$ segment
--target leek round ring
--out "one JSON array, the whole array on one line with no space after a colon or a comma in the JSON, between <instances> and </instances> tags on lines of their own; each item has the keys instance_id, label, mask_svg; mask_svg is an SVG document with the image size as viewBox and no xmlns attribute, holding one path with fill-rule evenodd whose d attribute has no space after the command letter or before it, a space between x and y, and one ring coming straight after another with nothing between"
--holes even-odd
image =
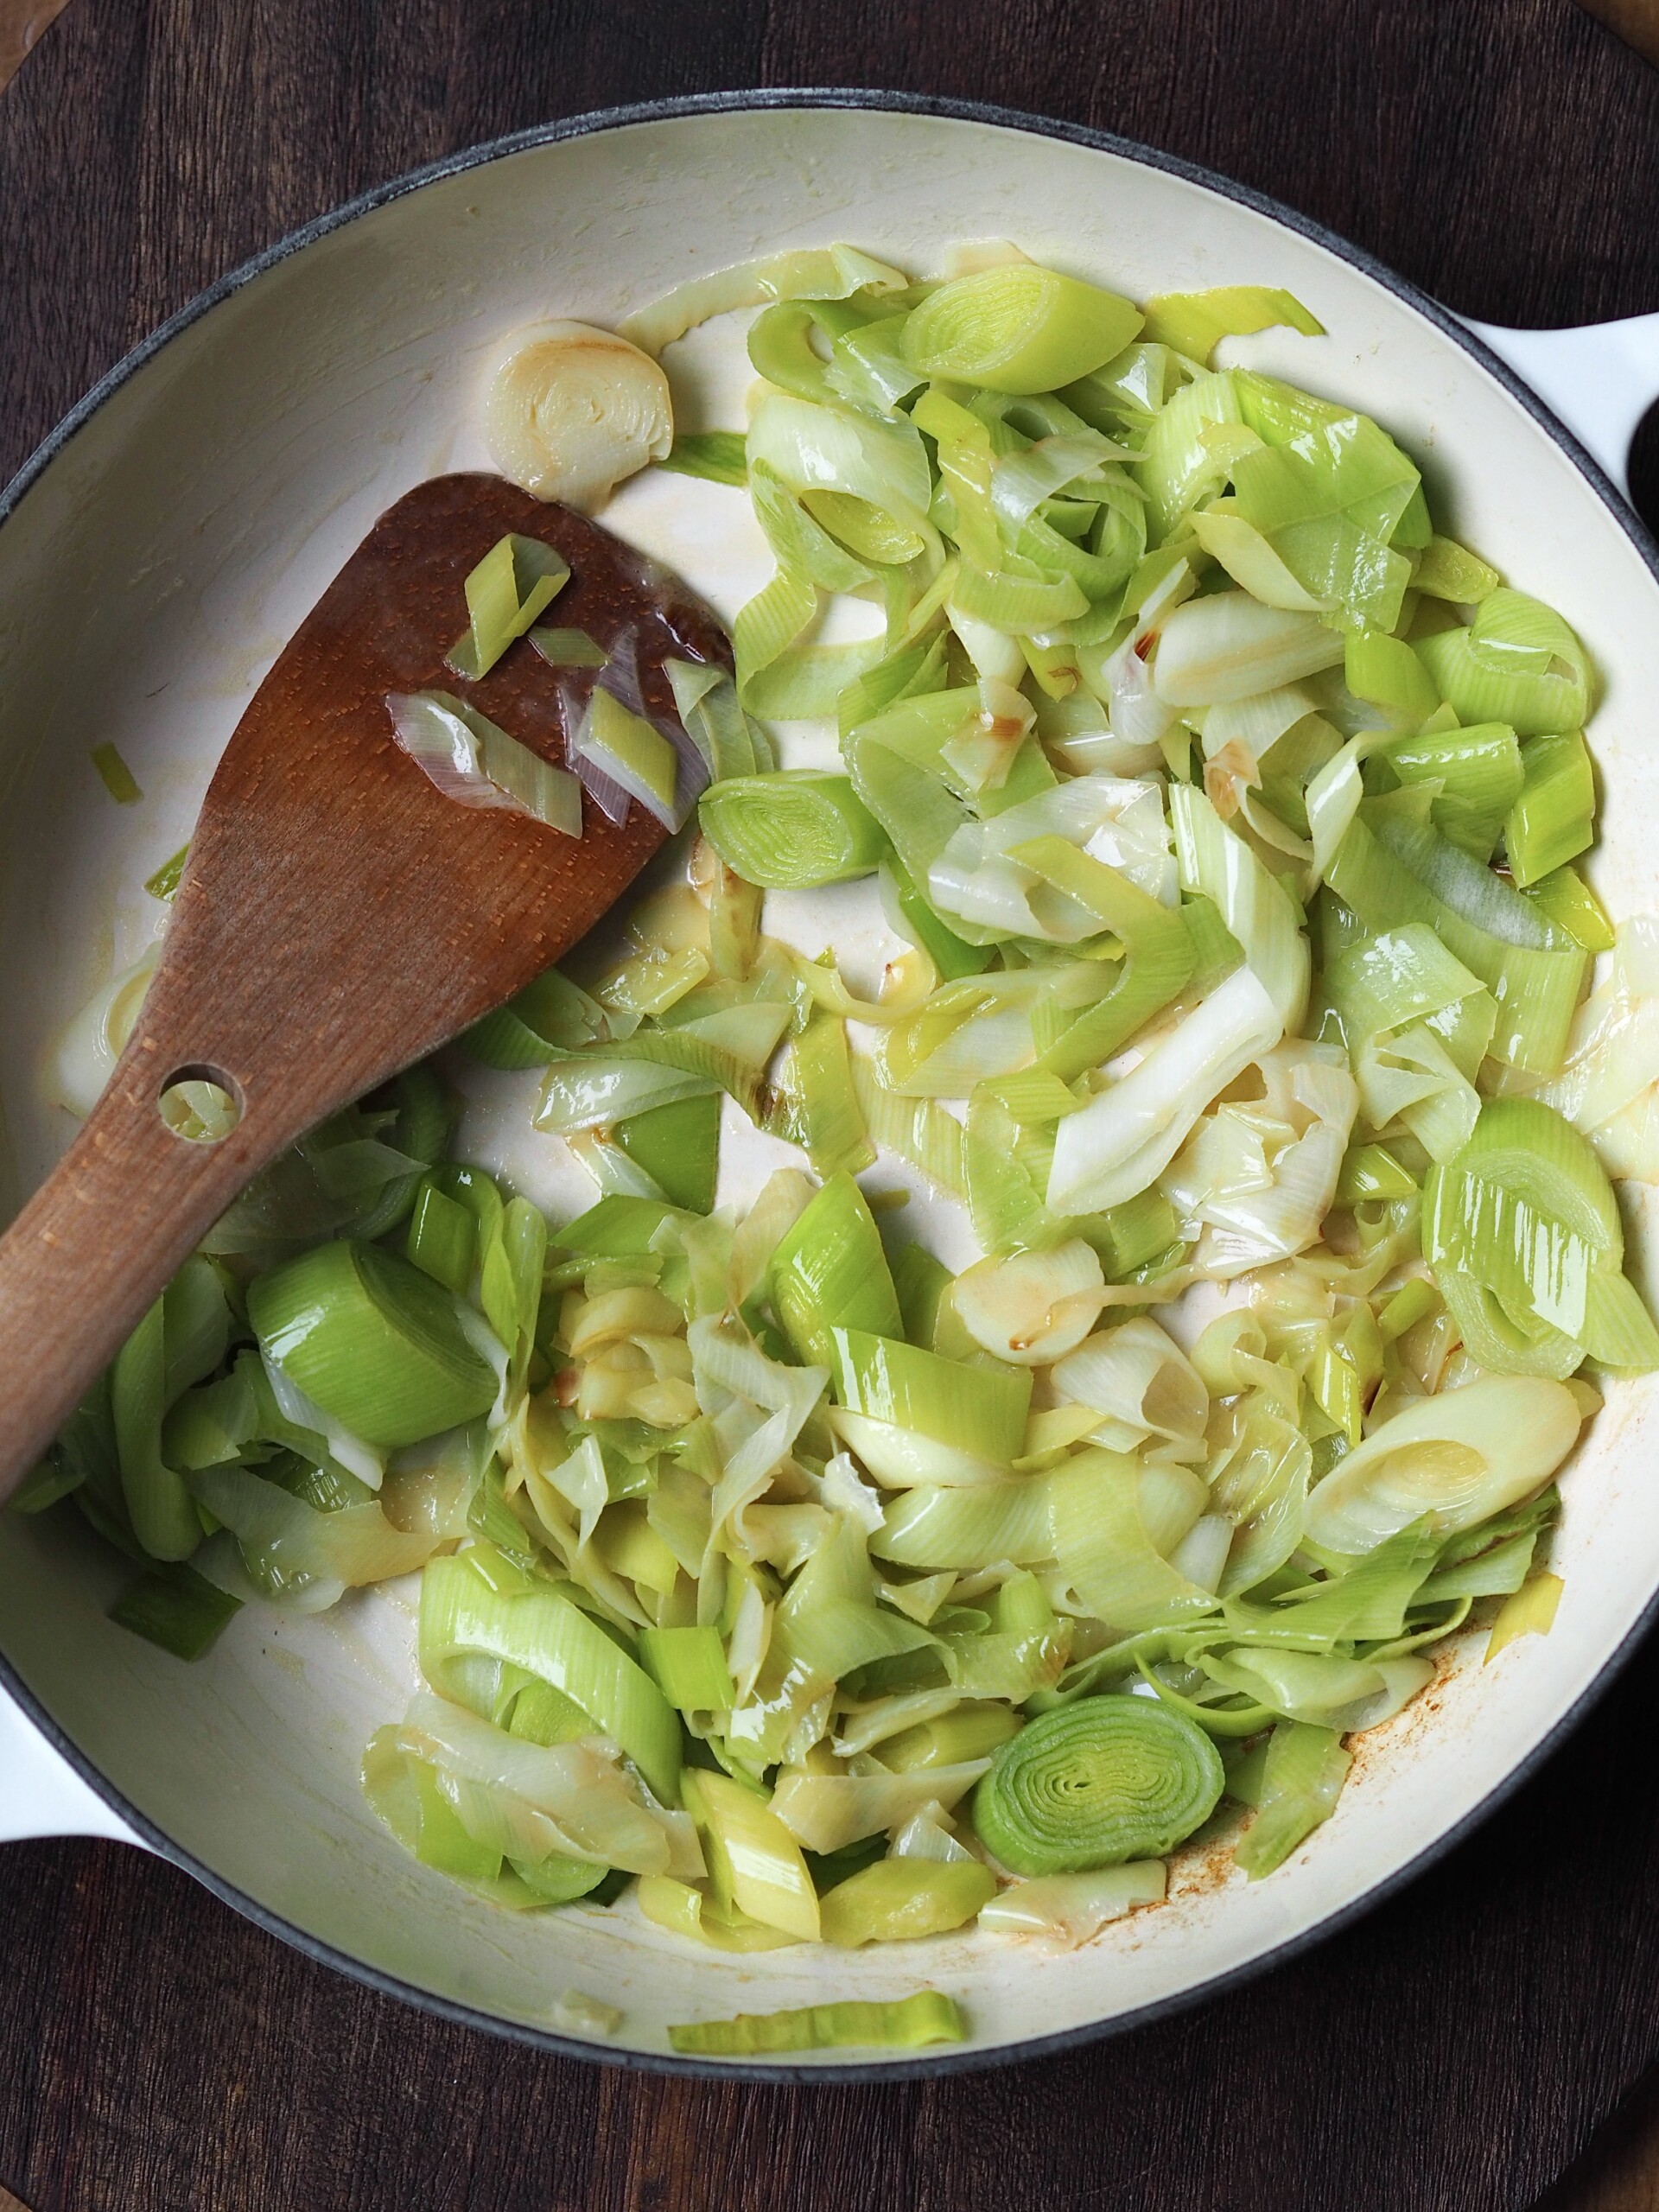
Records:
<instances>
[{"instance_id":1,"label":"leek round ring","mask_svg":"<svg viewBox=\"0 0 1659 2212\"><path fill-rule=\"evenodd\" d=\"M1165 1855L1209 1818L1222 1794L1225 1777L1219 1753L1207 1734L1177 1710L1139 1697L1107 1694L1084 1700L1039 1716L1003 1747L976 1789L972 1816L980 1839L1004 1866L1027 1877L1074 1872Z\"/></svg>"}]
</instances>

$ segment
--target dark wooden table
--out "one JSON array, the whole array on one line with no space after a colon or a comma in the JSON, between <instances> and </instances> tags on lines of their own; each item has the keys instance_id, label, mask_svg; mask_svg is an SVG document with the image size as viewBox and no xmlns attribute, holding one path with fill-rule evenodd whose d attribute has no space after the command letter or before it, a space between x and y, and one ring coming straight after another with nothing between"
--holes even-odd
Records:
<instances>
[{"instance_id":1,"label":"dark wooden table","mask_svg":"<svg viewBox=\"0 0 1659 2212\"><path fill-rule=\"evenodd\" d=\"M1217 2005L1071 2057L926 2085L784 2091L681 2082L547 2060L372 1997L257 1933L166 1866L107 1845L13 1846L0 1859L0 2179L41 2212L1488 2212L1533 2204L1659 2056L1659 1646L1650 1646L1551 1765L1445 1864L1324 1949ZM0 103L0 481L98 374L201 286L291 226L386 176L468 142L603 104L752 84L861 83L1005 102L1117 130L1227 169L1346 232L1466 313L1505 322L1565 323L1659 308L1659 76L1561 0L73 0ZM1559 2207L1616 2201L1593 2177L1551 2198Z\"/></svg>"}]
</instances>

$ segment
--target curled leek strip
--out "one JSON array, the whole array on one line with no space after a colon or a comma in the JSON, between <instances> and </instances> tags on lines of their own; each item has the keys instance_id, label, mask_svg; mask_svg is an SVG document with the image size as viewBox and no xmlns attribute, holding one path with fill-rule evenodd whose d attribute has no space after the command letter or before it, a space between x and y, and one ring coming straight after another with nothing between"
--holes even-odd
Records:
<instances>
[{"instance_id":1,"label":"curled leek strip","mask_svg":"<svg viewBox=\"0 0 1659 2212\"><path fill-rule=\"evenodd\" d=\"M1146 302L1145 337L1151 341L1164 344L1208 367L1215 346L1224 335L1252 334L1279 325L1311 337L1326 334L1318 319L1287 290L1257 285L1223 286L1198 292L1163 294Z\"/></svg>"},{"instance_id":2,"label":"curled leek strip","mask_svg":"<svg viewBox=\"0 0 1659 2212\"><path fill-rule=\"evenodd\" d=\"M1224 1776L1220 1756L1203 1730L1167 1706L1134 1697L1107 1695L1079 1701L1035 1718L1001 1750L975 1793L974 1823L982 1842L1005 1866L1028 1876L1077 1872L1166 1854L1206 1821L1222 1795Z\"/></svg>"},{"instance_id":3,"label":"curled leek strip","mask_svg":"<svg viewBox=\"0 0 1659 2212\"><path fill-rule=\"evenodd\" d=\"M447 664L459 676L475 680L487 673L512 642L528 630L570 577L569 566L556 549L534 538L511 532L499 540L467 576L465 586L469 628L446 655Z\"/></svg>"}]
</instances>

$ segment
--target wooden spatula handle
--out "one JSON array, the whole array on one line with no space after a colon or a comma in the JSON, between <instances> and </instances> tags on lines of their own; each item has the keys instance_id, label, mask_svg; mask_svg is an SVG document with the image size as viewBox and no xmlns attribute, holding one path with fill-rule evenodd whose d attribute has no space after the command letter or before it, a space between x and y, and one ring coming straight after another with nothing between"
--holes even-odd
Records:
<instances>
[{"instance_id":1,"label":"wooden spatula handle","mask_svg":"<svg viewBox=\"0 0 1659 2212\"><path fill-rule=\"evenodd\" d=\"M140 1037L130 1050L68 1154L0 1241L0 1504L34 1466L57 1430L197 1243L274 1147L252 1113L217 1144L179 1137L162 1120L158 1103L161 1088L175 1072L151 1037Z\"/></svg>"},{"instance_id":2,"label":"wooden spatula handle","mask_svg":"<svg viewBox=\"0 0 1659 2212\"><path fill-rule=\"evenodd\" d=\"M93 1114L60 1167L0 1243L0 1503L10 1495L174 1274L239 1191L305 1131L452 1039L557 960L600 919L666 841L665 824L642 805L616 821L588 798L579 839L513 810L455 805L397 745L388 698L455 682L444 660L464 618L466 579L505 534L528 534L559 551L571 573L557 615L612 654L659 724L675 727L669 658L729 666L730 648L713 613L595 524L486 474L458 474L416 485L383 515L301 626L240 718L206 793L137 1027ZM478 710L553 764L582 702L526 641L467 690ZM235 1129L211 1145L178 1137L160 1116L162 1090L182 1073L219 1073L243 1109Z\"/></svg>"}]
</instances>

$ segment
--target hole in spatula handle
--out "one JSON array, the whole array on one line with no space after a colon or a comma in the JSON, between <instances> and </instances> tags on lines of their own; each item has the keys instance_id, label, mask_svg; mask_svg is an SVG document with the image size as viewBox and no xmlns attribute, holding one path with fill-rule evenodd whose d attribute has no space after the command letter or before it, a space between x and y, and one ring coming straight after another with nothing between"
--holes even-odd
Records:
<instances>
[{"instance_id":1,"label":"hole in spatula handle","mask_svg":"<svg viewBox=\"0 0 1659 2212\"><path fill-rule=\"evenodd\" d=\"M175 1135L188 1141L207 1144L218 1142L235 1129L243 1116L244 1102L238 1084L223 1071L204 1064L176 1069L161 1090L157 1103L162 1120Z\"/></svg>"}]
</instances>

